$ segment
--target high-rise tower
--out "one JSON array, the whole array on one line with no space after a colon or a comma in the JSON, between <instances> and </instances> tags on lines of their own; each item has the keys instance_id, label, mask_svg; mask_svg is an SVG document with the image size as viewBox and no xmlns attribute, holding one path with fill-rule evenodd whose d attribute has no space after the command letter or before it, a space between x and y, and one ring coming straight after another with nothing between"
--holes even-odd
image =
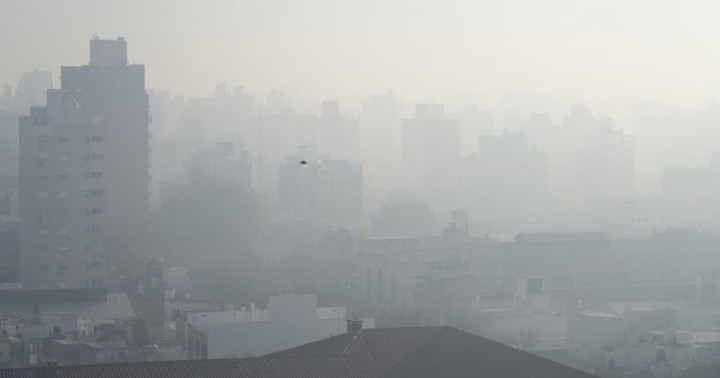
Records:
<instances>
[{"instance_id":1,"label":"high-rise tower","mask_svg":"<svg viewBox=\"0 0 720 378\"><path fill-rule=\"evenodd\" d=\"M61 88L47 90L47 107L31 107L30 116L20 118L20 279L27 288L79 287L105 286L107 277L107 243L132 237L142 230L147 217L149 194L149 107L144 82L144 65L127 65L126 40L90 40L90 64L79 67L61 67Z\"/></svg>"}]
</instances>

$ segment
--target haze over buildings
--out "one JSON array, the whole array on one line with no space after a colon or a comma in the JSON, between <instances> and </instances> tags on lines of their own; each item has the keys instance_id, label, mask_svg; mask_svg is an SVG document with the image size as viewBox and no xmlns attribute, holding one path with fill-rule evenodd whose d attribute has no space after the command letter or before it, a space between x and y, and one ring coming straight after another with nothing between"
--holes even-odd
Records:
<instances>
[{"instance_id":1,"label":"haze over buildings","mask_svg":"<svg viewBox=\"0 0 720 378\"><path fill-rule=\"evenodd\" d=\"M714 103L719 81L714 43L720 7L707 1L684 3L656 1L586 3L566 1L355 1L171 2L167 1L108 3L86 0L65 4L41 0L9 1L0 8L0 310L0 376L129 373L140 375L188 373L278 376L301 365L308 376L462 376L475 374L524 378L531 372L569 376L688 378L720 375L720 107Z\"/></svg>"}]
</instances>

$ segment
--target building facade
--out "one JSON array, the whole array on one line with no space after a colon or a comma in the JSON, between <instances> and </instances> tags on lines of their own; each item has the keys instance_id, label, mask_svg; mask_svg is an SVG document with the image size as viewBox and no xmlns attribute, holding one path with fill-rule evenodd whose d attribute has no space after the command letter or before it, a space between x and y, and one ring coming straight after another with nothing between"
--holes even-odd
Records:
<instances>
[{"instance_id":1,"label":"building facade","mask_svg":"<svg viewBox=\"0 0 720 378\"><path fill-rule=\"evenodd\" d=\"M405 189L425 194L438 195L447 194L449 190L456 189L459 169L458 165L460 154L460 120L445 115L444 104L421 104L416 107L415 118L402 119L402 167Z\"/></svg>"},{"instance_id":2,"label":"building facade","mask_svg":"<svg viewBox=\"0 0 720 378\"><path fill-rule=\"evenodd\" d=\"M176 320L177 340L187 351L189 359L203 359L259 356L276 352L343 333L345 326L346 310L345 306L318 307L316 295L284 295L269 297L266 309L258 309L252 302L250 308L232 309L221 311L197 311L181 314ZM364 319L365 328L374 328L374 318Z\"/></svg>"},{"instance_id":3,"label":"building facade","mask_svg":"<svg viewBox=\"0 0 720 378\"><path fill-rule=\"evenodd\" d=\"M328 156L319 155L310 149L300 149L297 155L288 157L286 163L279 167L279 192L280 206L285 212L293 217L309 220L330 220L345 224L350 223L361 215L363 200L363 165L346 160L335 160Z\"/></svg>"},{"instance_id":4,"label":"building facade","mask_svg":"<svg viewBox=\"0 0 720 378\"><path fill-rule=\"evenodd\" d=\"M95 40L90 41L91 60L89 65L78 67L61 67L61 88L47 90L47 107L31 107L30 116L20 118L20 259L21 281L26 288L101 287L106 283L107 244L138 233L142 228L147 215L149 194L148 99L144 84L144 65L127 65L126 41L121 38L115 41Z\"/></svg>"}]
</instances>

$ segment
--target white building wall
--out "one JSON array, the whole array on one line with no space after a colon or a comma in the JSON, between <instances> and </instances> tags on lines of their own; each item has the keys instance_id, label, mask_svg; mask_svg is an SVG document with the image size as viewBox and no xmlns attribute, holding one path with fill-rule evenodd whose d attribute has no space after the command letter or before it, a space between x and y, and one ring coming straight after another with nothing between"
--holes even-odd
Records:
<instances>
[{"instance_id":1,"label":"white building wall","mask_svg":"<svg viewBox=\"0 0 720 378\"><path fill-rule=\"evenodd\" d=\"M207 330L208 340L208 358L221 358L259 356L291 348L346 332L346 309L342 307L334 307L316 308L317 298L313 295L270 296L265 319L253 321L248 321L240 316L234 317L227 311L211 315L207 313L204 319L200 313L190 314L188 320L196 327ZM374 328L374 321L365 321L363 328ZM259 314L263 314L262 310L256 310Z\"/></svg>"},{"instance_id":2,"label":"white building wall","mask_svg":"<svg viewBox=\"0 0 720 378\"><path fill-rule=\"evenodd\" d=\"M601 367L605 367L605 346L622 345L624 328L623 319L618 316L603 314L595 314L571 312L568 316L567 330L568 334L568 340L567 349L568 357L575 360L581 361L594 366Z\"/></svg>"},{"instance_id":3,"label":"white building wall","mask_svg":"<svg viewBox=\"0 0 720 378\"><path fill-rule=\"evenodd\" d=\"M252 310L240 309L241 310L206 312L192 312L187 314L187 322L202 331L207 331L208 325L219 324L248 323L254 321L268 321L268 310L254 309L254 316Z\"/></svg>"}]
</instances>

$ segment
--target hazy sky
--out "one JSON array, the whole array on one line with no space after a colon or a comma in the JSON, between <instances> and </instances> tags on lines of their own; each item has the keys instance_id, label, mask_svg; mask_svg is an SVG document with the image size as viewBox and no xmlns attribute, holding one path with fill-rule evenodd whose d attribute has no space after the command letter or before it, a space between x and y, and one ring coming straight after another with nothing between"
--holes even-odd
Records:
<instances>
[{"instance_id":1,"label":"hazy sky","mask_svg":"<svg viewBox=\"0 0 720 378\"><path fill-rule=\"evenodd\" d=\"M219 79L242 85L256 93L275 88L308 98L354 98L372 92L395 91L399 97L413 102L428 97L441 97L450 92L492 94L512 89L550 94L560 100L578 99L589 101L626 103L651 98L680 105L703 103L715 98L720 82L720 23L720 5L717 1L581 0L458 0L454 1L392 0L214 0L210 1L164 0L0 0L0 83L16 84L21 73L35 68L53 70L57 78L60 65L84 65L88 59L88 41L95 32L105 39L123 36L128 40L130 61L146 64L148 88L167 88L173 93L187 95L209 95Z\"/></svg>"}]
</instances>

